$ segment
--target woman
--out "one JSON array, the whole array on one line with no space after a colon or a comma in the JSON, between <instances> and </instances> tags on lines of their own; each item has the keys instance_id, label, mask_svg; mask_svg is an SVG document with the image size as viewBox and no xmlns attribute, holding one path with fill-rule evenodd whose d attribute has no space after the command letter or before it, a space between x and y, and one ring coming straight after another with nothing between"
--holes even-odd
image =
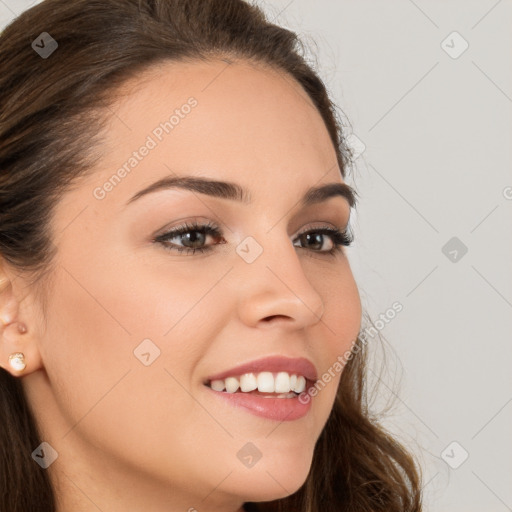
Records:
<instances>
[{"instance_id":1,"label":"woman","mask_svg":"<svg viewBox=\"0 0 512 512\"><path fill-rule=\"evenodd\" d=\"M374 421L365 407L365 344L361 336L361 300L343 247L350 244L349 216L357 195L344 181L349 152L323 83L300 54L296 34L267 22L261 10L240 0L46 0L18 17L1 35L0 232L0 317L1 511L123 511L421 511L419 473L410 454Z\"/></svg>"}]
</instances>

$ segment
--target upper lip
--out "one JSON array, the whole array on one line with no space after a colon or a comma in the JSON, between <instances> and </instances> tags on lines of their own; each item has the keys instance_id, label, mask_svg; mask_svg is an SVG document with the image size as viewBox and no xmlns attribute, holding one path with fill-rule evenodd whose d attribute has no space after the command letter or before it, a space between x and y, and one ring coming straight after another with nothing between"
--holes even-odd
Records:
<instances>
[{"instance_id":1,"label":"upper lip","mask_svg":"<svg viewBox=\"0 0 512 512\"><path fill-rule=\"evenodd\" d=\"M270 356L251 361L208 377L206 381L221 380L231 376L238 376L247 373L258 373L263 371L276 372L281 371L304 376L307 379L314 382L317 380L317 372L315 367L311 361L303 357L295 358L280 356Z\"/></svg>"}]
</instances>

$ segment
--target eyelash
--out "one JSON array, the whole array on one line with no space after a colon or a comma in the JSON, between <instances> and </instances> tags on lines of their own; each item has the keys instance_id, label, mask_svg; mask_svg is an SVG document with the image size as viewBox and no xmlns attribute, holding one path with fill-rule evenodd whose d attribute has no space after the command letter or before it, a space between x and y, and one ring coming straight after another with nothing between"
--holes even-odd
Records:
<instances>
[{"instance_id":1,"label":"eyelash","mask_svg":"<svg viewBox=\"0 0 512 512\"><path fill-rule=\"evenodd\" d=\"M161 244L166 250L175 251L180 253L193 254L197 251L203 253L210 251L213 247L209 246L201 248L190 248L167 244L167 240L187 233L196 231L217 238L221 238L222 234L216 225L209 222L202 225L195 223L185 223L184 225L157 236L152 241ZM348 228L342 231L335 228L325 227L305 231L298 234L297 238L305 235L314 233L324 235L329 235L334 245L333 248L327 251L312 251L322 254L333 256L342 251L342 246L350 246L354 239L353 235Z\"/></svg>"}]
</instances>

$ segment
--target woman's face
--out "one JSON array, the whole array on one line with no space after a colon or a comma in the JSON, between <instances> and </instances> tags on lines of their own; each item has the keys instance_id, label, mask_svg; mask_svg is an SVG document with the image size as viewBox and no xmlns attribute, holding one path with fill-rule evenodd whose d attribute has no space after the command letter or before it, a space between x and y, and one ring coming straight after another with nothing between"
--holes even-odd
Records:
<instances>
[{"instance_id":1,"label":"woman's face","mask_svg":"<svg viewBox=\"0 0 512 512\"><path fill-rule=\"evenodd\" d=\"M244 501L265 501L287 496L302 486L310 468L314 446L331 412L340 376L334 365L358 336L361 313L359 294L344 249L331 255L333 236L317 232L322 228L345 229L351 211L347 199L338 194L303 207L302 199L308 188L343 182L330 138L321 117L303 90L291 78L261 66L217 61L205 63L167 63L153 69L141 87L115 104L101 150L104 156L94 171L64 195L55 210L52 229L58 251L45 318L37 332L42 367L22 379L46 440L60 455L50 468L66 500L106 510L235 510ZM319 379L331 368L331 378L305 409L296 398L266 398L244 395L245 405L236 403L231 393L216 391L204 384L208 378L224 373L240 376L231 368L270 356L309 359ZM156 181L178 177L195 177L235 183L246 191L251 203L206 193L226 188L156 188L129 201ZM219 234L198 230L161 238L157 237L175 228L193 224L212 226ZM282 366L254 366L260 372L308 373L304 367ZM313 237L297 235L312 230Z\"/></svg>"}]
</instances>

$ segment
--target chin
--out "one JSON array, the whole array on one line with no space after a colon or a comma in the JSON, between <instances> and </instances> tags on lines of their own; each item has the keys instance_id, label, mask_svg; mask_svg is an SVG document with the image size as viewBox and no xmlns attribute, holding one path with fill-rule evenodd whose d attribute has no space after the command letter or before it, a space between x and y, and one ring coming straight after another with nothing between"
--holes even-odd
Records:
<instances>
[{"instance_id":1,"label":"chin","mask_svg":"<svg viewBox=\"0 0 512 512\"><path fill-rule=\"evenodd\" d=\"M230 476L231 484L239 490L243 488L243 500L256 502L265 501L271 501L287 497L300 489L306 480L311 467L312 458L307 451L300 453L301 457L273 457L273 461L267 461L266 465L262 459L251 468L247 470L240 470Z\"/></svg>"},{"instance_id":2,"label":"chin","mask_svg":"<svg viewBox=\"0 0 512 512\"><path fill-rule=\"evenodd\" d=\"M253 480L250 482L242 483L245 487L245 491L242 498L246 501L259 502L272 501L284 498L293 494L300 489L306 480L307 474L302 478L290 478L288 475L286 478L282 475L273 478L268 474L264 474L258 482Z\"/></svg>"}]
</instances>

